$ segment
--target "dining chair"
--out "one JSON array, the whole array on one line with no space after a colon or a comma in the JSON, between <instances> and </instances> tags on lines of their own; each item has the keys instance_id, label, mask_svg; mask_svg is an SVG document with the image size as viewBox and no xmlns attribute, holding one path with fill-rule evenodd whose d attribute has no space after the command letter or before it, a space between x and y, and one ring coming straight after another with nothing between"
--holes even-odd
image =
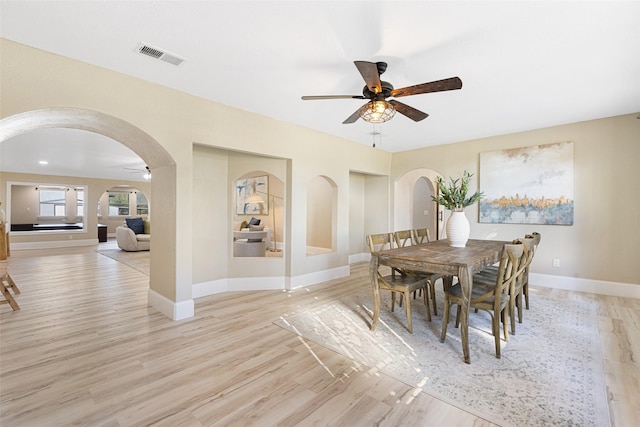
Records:
<instances>
[{"instance_id":1,"label":"dining chair","mask_svg":"<svg viewBox=\"0 0 640 427\"><path fill-rule=\"evenodd\" d=\"M534 239L525 237L516 240L522 242L524 250L519 262L517 276L511 293L510 291L510 308L512 329L512 333L516 334L515 311L517 307L518 323L522 323L523 311L522 299L524 292L524 287L527 279L525 278L534 255Z\"/></svg>"},{"instance_id":2,"label":"dining chair","mask_svg":"<svg viewBox=\"0 0 640 427\"><path fill-rule=\"evenodd\" d=\"M524 252L524 245L520 243L511 243L503 246L497 274L493 283L474 277L472 285L472 294L470 298L470 308L486 311L490 314L492 322L492 332L494 336L496 355L497 359L501 357L500 328L500 322L502 321L505 342L509 337L508 325L509 319L509 308L510 302L509 291L513 286L518 273L518 263ZM461 285L458 283L445 290L445 302L440 341L445 341L452 304L457 304L456 327L459 327L461 308L463 302Z\"/></svg>"},{"instance_id":3,"label":"dining chair","mask_svg":"<svg viewBox=\"0 0 640 427\"><path fill-rule=\"evenodd\" d=\"M529 309L529 274L530 266L527 266L523 278L523 287L522 291L525 298L525 306L528 311ZM541 239L541 234L537 232L533 232L533 233L525 235L525 239L533 239L533 252L531 257L532 261L534 257Z\"/></svg>"},{"instance_id":4,"label":"dining chair","mask_svg":"<svg viewBox=\"0 0 640 427\"><path fill-rule=\"evenodd\" d=\"M431 240L429 230L428 228L418 228L420 229L415 229L411 230L413 243L414 244L416 245L430 242Z\"/></svg>"},{"instance_id":5,"label":"dining chair","mask_svg":"<svg viewBox=\"0 0 640 427\"><path fill-rule=\"evenodd\" d=\"M391 291L391 311L393 312L395 308L395 303L396 293L401 293L404 304L408 331L412 334L411 294L418 290L424 290L423 297L428 321L431 321L431 315L429 306L428 285L428 279L420 276L408 274L401 270L392 268L389 274L382 274L379 267L377 272L378 280L378 288L372 282L374 305L374 312L370 330L374 331L379 318L380 304L380 295L379 290L387 290ZM394 248L394 239L391 233L383 233L381 234L367 235L366 240L371 253Z\"/></svg>"},{"instance_id":6,"label":"dining chair","mask_svg":"<svg viewBox=\"0 0 640 427\"><path fill-rule=\"evenodd\" d=\"M509 309L511 324L511 334L516 335L516 323L515 316L517 311L518 317L518 323L522 323L523 316L522 303L522 298L523 292L525 271L529 268L533 255L533 239L519 238L512 241L513 244L523 244L523 252L518 261L516 276L512 286L509 290ZM498 273L497 269L485 269L474 276L474 283L480 283L485 286L494 282Z\"/></svg>"},{"instance_id":7,"label":"dining chair","mask_svg":"<svg viewBox=\"0 0 640 427\"><path fill-rule=\"evenodd\" d=\"M3 298L3 300L0 300L0 304L9 304L14 311L20 310L20 308L14 297L11 295L11 291L13 291L14 295L19 295L20 291L8 272L8 263L5 261L0 261L0 294Z\"/></svg>"},{"instance_id":8,"label":"dining chair","mask_svg":"<svg viewBox=\"0 0 640 427\"><path fill-rule=\"evenodd\" d=\"M434 315L437 315L437 306L435 292L435 285L437 280L444 277L440 274L426 272L408 271L407 269L406 274L417 275L428 279L428 286ZM414 230L401 230L393 233L394 238L397 247L404 247L419 244L414 242L416 242ZM428 237L428 230L426 229L426 234ZM428 243L425 240L424 243Z\"/></svg>"},{"instance_id":9,"label":"dining chair","mask_svg":"<svg viewBox=\"0 0 640 427\"><path fill-rule=\"evenodd\" d=\"M541 239L541 234L537 232L533 232L533 233L525 235L525 239L529 239L533 240L533 251L531 255L531 259L524 272L523 278L522 289L522 293L525 299L525 308L529 311L529 273L531 261L532 261L536 251L539 243ZM488 267L482 273L492 272L495 275L497 272L497 265L493 265Z\"/></svg>"}]
</instances>

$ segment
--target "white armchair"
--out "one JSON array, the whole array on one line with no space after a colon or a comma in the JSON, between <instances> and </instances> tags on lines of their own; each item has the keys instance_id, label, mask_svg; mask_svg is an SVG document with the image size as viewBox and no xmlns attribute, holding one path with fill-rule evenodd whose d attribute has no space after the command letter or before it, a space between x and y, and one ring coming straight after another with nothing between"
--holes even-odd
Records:
<instances>
[{"instance_id":1,"label":"white armchair","mask_svg":"<svg viewBox=\"0 0 640 427\"><path fill-rule=\"evenodd\" d=\"M116 239L118 247L122 250L127 251L146 251L150 250L150 234L136 234L129 228L125 225L116 227Z\"/></svg>"}]
</instances>

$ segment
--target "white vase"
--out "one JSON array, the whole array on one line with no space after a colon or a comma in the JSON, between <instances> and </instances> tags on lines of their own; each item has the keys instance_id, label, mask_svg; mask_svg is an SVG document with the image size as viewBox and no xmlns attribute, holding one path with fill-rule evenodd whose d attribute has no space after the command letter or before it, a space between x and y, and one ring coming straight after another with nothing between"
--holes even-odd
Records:
<instances>
[{"instance_id":1,"label":"white vase","mask_svg":"<svg viewBox=\"0 0 640 427\"><path fill-rule=\"evenodd\" d=\"M447 237L451 247L465 247L470 234L470 226L467 218L464 212L458 212L454 211L448 219L446 227Z\"/></svg>"}]
</instances>

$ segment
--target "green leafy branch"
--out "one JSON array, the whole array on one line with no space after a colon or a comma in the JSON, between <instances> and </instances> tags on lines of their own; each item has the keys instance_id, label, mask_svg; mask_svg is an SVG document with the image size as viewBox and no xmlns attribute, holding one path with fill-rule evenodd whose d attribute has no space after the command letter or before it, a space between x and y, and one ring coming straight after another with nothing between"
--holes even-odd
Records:
<instances>
[{"instance_id":1,"label":"green leafy branch","mask_svg":"<svg viewBox=\"0 0 640 427\"><path fill-rule=\"evenodd\" d=\"M436 181L438 185L439 193L438 197L431 196L432 200L449 210L454 211L463 211L465 207L472 205L479 201L483 197L483 192L477 190L472 196L468 197L470 179L473 175L464 170L462 178L453 179L452 177L449 177L449 184L447 185L442 177L437 177Z\"/></svg>"}]
</instances>

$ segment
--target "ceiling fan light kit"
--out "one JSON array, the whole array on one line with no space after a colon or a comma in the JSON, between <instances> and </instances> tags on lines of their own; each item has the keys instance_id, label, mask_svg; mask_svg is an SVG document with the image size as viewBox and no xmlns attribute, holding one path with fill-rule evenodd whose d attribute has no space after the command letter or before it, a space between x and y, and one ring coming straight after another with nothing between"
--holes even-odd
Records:
<instances>
[{"instance_id":1,"label":"ceiling fan light kit","mask_svg":"<svg viewBox=\"0 0 640 427\"><path fill-rule=\"evenodd\" d=\"M394 116L396 112L394 108L391 104L384 100L377 100L375 101L371 101L361 107L358 111L361 118L366 121L372 123L381 123L385 122L389 120Z\"/></svg>"},{"instance_id":2,"label":"ceiling fan light kit","mask_svg":"<svg viewBox=\"0 0 640 427\"><path fill-rule=\"evenodd\" d=\"M347 124L354 123L359 118L371 123L382 123L388 121L394 116L396 111L412 120L417 122L427 118L428 114L394 99L387 101L390 96L396 98L405 96L461 89L463 83L459 77L453 77L441 80L395 89L391 83L380 80L380 75L386 71L387 64L383 62L353 61L366 84L363 89L362 95L336 95L302 96L302 100L351 99L369 99L368 103L361 107L342 123Z\"/></svg>"}]
</instances>

